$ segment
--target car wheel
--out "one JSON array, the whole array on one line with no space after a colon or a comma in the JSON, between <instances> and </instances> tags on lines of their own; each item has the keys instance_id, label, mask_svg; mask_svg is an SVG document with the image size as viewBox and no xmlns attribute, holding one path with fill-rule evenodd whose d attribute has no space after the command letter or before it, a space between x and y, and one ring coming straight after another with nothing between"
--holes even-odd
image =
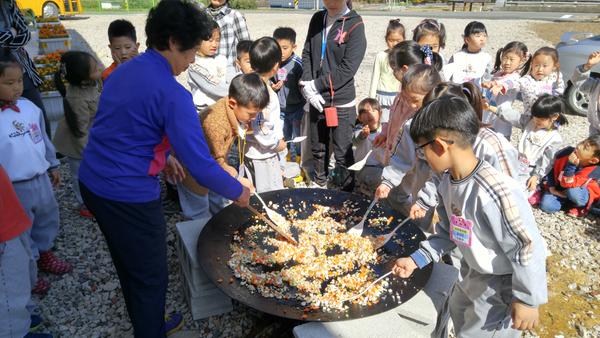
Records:
<instances>
[{"instance_id":1,"label":"car wheel","mask_svg":"<svg viewBox=\"0 0 600 338\"><path fill-rule=\"evenodd\" d=\"M53 2L47 2L43 5L42 12L42 16L45 18L58 17L60 13L59 14L59 9L57 5Z\"/></svg>"},{"instance_id":2,"label":"car wheel","mask_svg":"<svg viewBox=\"0 0 600 338\"><path fill-rule=\"evenodd\" d=\"M580 90L580 85L572 84L567 90L564 96L568 107L572 113L581 116L587 116L587 113L589 101L589 97L584 93Z\"/></svg>"}]
</instances>

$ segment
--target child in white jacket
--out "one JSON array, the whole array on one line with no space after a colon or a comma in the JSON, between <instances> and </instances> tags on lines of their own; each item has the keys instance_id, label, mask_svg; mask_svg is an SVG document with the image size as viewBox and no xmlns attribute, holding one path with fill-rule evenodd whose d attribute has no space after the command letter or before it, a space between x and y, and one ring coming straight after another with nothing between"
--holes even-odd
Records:
<instances>
[{"instance_id":1,"label":"child in white jacket","mask_svg":"<svg viewBox=\"0 0 600 338\"><path fill-rule=\"evenodd\" d=\"M264 37L255 41L250 48L250 62L252 67L267 84L269 91L269 103L266 107L251 124L252 131L247 135L247 142L248 150L245 155L248 159L246 162L254 173L255 185L257 192L262 192L283 189L283 181L279 153L286 149L283 132L283 120L281 119L279 102L277 94L272 90L269 81L277 72L282 53L277 41L270 37Z\"/></svg>"}]
</instances>

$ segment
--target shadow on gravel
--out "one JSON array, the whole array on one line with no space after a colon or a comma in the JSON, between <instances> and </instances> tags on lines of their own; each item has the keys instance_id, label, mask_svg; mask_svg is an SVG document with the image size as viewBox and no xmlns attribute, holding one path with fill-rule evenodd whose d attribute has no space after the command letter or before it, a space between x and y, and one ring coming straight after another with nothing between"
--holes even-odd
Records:
<instances>
[{"instance_id":1,"label":"shadow on gravel","mask_svg":"<svg viewBox=\"0 0 600 338\"><path fill-rule=\"evenodd\" d=\"M585 229L584 232L586 235L598 241L600 241L600 218L598 217L590 217L591 222L590 226Z\"/></svg>"}]
</instances>

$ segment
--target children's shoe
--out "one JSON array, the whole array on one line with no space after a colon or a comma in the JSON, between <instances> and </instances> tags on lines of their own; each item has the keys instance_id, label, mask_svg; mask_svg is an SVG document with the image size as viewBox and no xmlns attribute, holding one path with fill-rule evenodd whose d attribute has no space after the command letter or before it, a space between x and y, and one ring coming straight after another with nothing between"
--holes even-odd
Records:
<instances>
[{"instance_id":1,"label":"children's shoe","mask_svg":"<svg viewBox=\"0 0 600 338\"><path fill-rule=\"evenodd\" d=\"M51 283L45 279L39 278L38 279L34 288L30 291L34 294L44 295L48 293L48 292L51 287Z\"/></svg>"},{"instance_id":2,"label":"children's shoe","mask_svg":"<svg viewBox=\"0 0 600 338\"><path fill-rule=\"evenodd\" d=\"M39 329L42 325L43 324L43 320L41 316L33 314L33 315L30 316L30 327L29 332L34 332Z\"/></svg>"},{"instance_id":3,"label":"children's shoe","mask_svg":"<svg viewBox=\"0 0 600 338\"><path fill-rule=\"evenodd\" d=\"M528 199L528 203L529 202L531 206L538 206L541 201L542 195L542 194L540 190L536 190Z\"/></svg>"},{"instance_id":4,"label":"children's shoe","mask_svg":"<svg viewBox=\"0 0 600 338\"><path fill-rule=\"evenodd\" d=\"M40 252L40 257L38 261L38 267L40 271L46 272L54 274L61 275L72 271L73 266L69 263L56 257L52 251L48 251L44 252Z\"/></svg>"},{"instance_id":5,"label":"children's shoe","mask_svg":"<svg viewBox=\"0 0 600 338\"><path fill-rule=\"evenodd\" d=\"M80 207L79 211L79 215L85 218L92 218L94 217L92 213L84 205Z\"/></svg>"},{"instance_id":6,"label":"children's shoe","mask_svg":"<svg viewBox=\"0 0 600 338\"><path fill-rule=\"evenodd\" d=\"M184 324L184 322L183 317L181 313L174 312L165 316L165 331L167 336L168 336L182 329Z\"/></svg>"},{"instance_id":7,"label":"children's shoe","mask_svg":"<svg viewBox=\"0 0 600 338\"><path fill-rule=\"evenodd\" d=\"M53 338L53 336L52 334L44 333L34 333L30 332L23 338Z\"/></svg>"},{"instance_id":8,"label":"children's shoe","mask_svg":"<svg viewBox=\"0 0 600 338\"><path fill-rule=\"evenodd\" d=\"M572 208L567 211L567 215L574 217L583 217L588 214L587 213L584 208L579 208L576 207Z\"/></svg>"}]
</instances>

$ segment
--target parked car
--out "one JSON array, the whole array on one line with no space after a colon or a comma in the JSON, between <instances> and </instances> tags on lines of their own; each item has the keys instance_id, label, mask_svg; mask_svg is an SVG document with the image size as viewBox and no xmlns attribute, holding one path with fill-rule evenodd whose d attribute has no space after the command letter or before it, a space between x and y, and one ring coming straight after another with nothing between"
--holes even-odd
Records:
<instances>
[{"instance_id":1,"label":"parked car","mask_svg":"<svg viewBox=\"0 0 600 338\"><path fill-rule=\"evenodd\" d=\"M587 110L589 99L585 94L580 91L577 85L570 82L571 77L576 66L586 63L588 57L592 52L600 50L600 35L595 36L591 33L568 32L561 36L561 40L556 47L559 55L560 65L560 69L565 80L568 81L564 96L567 104L574 114L583 116L587 115ZM600 63L592 68L592 77L600 77Z\"/></svg>"}]
</instances>

